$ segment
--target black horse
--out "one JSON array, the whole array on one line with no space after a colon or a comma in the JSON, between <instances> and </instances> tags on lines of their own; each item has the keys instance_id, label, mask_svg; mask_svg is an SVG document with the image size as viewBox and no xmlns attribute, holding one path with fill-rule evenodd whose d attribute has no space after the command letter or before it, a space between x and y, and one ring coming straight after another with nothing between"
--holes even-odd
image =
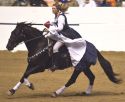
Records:
<instances>
[{"instance_id":1,"label":"black horse","mask_svg":"<svg viewBox=\"0 0 125 102\"><path fill-rule=\"evenodd\" d=\"M48 39L43 36L43 32L45 31L41 31L33 27L30 26L32 25L27 23L21 22L23 23L18 23L16 27L12 32L7 45L6 47L9 51L13 50L16 46L22 42L24 42L28 50L28 59L27 57L28 64L27 68L24 74L21 79L13 88L9 90L9 94L12 95L13 95L23 82L24 83L29 87L29 88L33 90L34 88L33 84L29 82L27 78L29 77L29 75L40 72L44 72L45 69L50 69L48 68L52 67L52 56L51 52L52 46L53 45L55 41L52 41L52 43L48 43ZM68 87L74 83L75 83L76 80L78 76L83 71L88 78L90 83L89 82L89 86L86 91L86 94L90 94L93 86L95 77L93 73L91 72L90 67L89 65L87 69L82 71L80 70L74 69L74 71L71 77L67 83L66 82L65 87ZM110 81L114 82L115 83L119 83L122 81L115 77L116 74L114 73L111 65L109 61L104 58L98 50L97 51L98 59L101 66L108 77ZM72 66L68 51L66 47L64 46L60 48L60 52L61 58L58 62L59 66L59 68L57 68L62 70L68 68ZM61 89L57 90L59 95L63 90L64 92L64 88L59 88ZM53 96L55 96L58 94L54 92Z\"/></svg>"}]
</instances>

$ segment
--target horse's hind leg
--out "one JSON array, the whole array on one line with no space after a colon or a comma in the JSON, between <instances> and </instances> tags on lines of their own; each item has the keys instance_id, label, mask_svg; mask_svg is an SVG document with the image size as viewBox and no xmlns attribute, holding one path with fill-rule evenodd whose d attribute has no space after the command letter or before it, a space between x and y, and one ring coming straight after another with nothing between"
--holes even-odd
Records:
<instances>
[{"instance_id":1,"label":"horse's hind leg","mask_svg":"<svg viewBox=\"0 0 125 102\"><path fill-rule=\"evenodd\" d=\"M74 69L74 71L71 77L67 83L66 82L65 86L68 87L75 83L77 78L81 72L81 70Z\"/></svg>"},{"instance_id":2,"label":"horse's hind leg","mask_svg":"<svg viewBox=\"0 0 125 102\"><path fill-rule=\"evenodd\" d=\"M67 83L56 91L52 94L52 97L55 97L63 92L63 91L74 83L75 83L76 80L78 76L81 72L80 70L74 69L74 71L71 77Z\"/></svg>"},{"instance_id":3,"label":"horse's hind leg","mask_svg":"<svg viewBox=\"0 0 125 102\"><path fill-rule=\"evenodd\" d=\"M88 77L89 81L89 85L85 92L85 94L90 95L92 91L93 86L95 77L91 70L90 71L90 67L87 67L87 68L83 70L84 74Z\"/></svg>"}]
</instances>

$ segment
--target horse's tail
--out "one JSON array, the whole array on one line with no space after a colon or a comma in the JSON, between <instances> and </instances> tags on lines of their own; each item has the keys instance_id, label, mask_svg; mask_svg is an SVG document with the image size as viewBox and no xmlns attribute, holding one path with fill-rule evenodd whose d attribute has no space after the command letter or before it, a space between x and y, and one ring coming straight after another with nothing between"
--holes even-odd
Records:
<instances>
[{"instance_id":1,"label":"horse's tail","mask_svg":"<svg viewBox=\"0 0 125 102\"><path fill-rule=\"evenodd\" d=\"M114 74L113 69L110 62L104 58L98 50L97 51L98 60L100 64L107 76L108 76L109 80L117 84L121 83L123 81L120 79L116 78L116 75L119 75L115 73Z\"/></svg>"}]
</instances>

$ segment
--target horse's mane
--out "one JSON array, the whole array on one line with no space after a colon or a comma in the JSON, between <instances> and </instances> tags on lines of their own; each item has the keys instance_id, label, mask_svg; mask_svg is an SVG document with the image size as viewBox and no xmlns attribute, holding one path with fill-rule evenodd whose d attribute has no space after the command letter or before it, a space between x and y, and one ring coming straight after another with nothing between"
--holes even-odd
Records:
<instances>
[{"instance_id":1,"label":"horse's mane","mask_svg":"<svg viewBox=\"0 0 125 102\"><path fill-rule=\"evenodd\" d=\"M16 24L18 25L16 26L27 26L31 27L32 25L32 23L21 22Z\"/></svg>"},{"instance_id":2,"label":"horse's mane","mask_svg":"<svg viewBox=\"0 0 125 102\"><path fill-rule=\"evenodd\" d=\"M17 23L17 26L23 27L27 27L30 32L35 34L35 35L39 36L43 34L43 31L41 31L38 29L34 27L32 27L33 24L32 23L20 22L21 23Z\"/></svg>"}]
</instances>

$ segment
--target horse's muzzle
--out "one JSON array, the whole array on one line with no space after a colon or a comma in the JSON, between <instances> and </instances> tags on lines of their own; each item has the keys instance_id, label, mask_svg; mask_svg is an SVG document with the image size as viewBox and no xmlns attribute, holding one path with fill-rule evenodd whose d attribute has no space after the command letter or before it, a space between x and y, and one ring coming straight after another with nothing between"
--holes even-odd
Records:
<instances>
[{"instance_id":1,"label":"horse's muzzle","mask_svg":"<svg viewBox=\"0 0 125 102\"><path fill-rule=\"evenodd\" d=\"M13 49L13 48L7 45L6 47L8 51L12 51Z\"/></svg>"}]
</instances>

